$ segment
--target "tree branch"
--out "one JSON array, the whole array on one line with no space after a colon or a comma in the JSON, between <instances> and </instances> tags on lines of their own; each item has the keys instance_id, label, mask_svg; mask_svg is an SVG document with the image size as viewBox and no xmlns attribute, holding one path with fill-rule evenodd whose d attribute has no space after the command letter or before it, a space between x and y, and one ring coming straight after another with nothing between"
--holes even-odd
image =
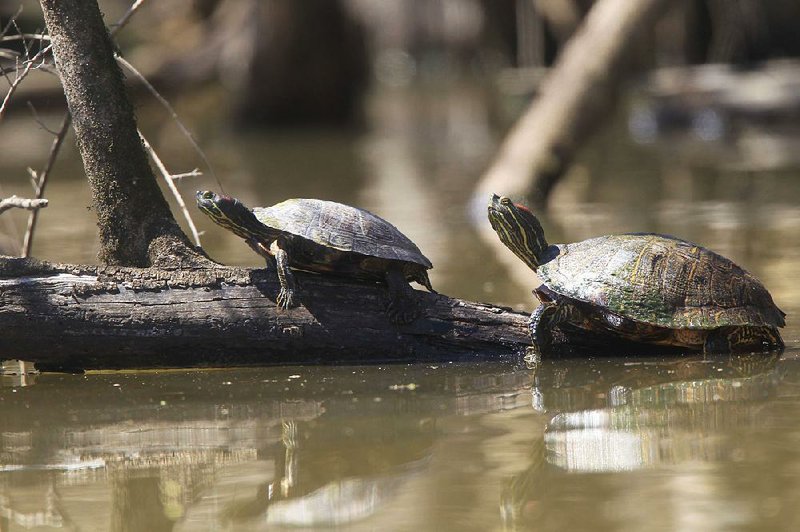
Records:
<instances>
[{"instance_id":1,"label":"tree branch","mask_svg":"<svg viewBox=\"0 0 800 532\"><path fill-rule=\"evenodd\" d=\"M151 159L157 167L170 191L173 195L187 222L195 242L196 246L201 246L200 237L190 213L187 208L182 196L174 183L174 176L168 170L154 149L145 138L140 131L139 134L143 144ZM181 175L186 176L192 174L190 173Z\"/></svg>"},{"instance_id":2,"label":"tree branch","mask_svg":"<svg viewBox=\"0 0 800 532\"><path fill-rule=\"evenodd\" d=\"M209 171L212 177L219 187L222 192L224 188L216 175L210 162L190 131L183 123L175 110L172 106L156 89L147 79L144 75L139 72L134 66L122 57L118 55L116 60L140 81L165 109L173 120L183 135L187 139L197 155L199 156Z\"/></svg>"},{"instance_id":3,"label":"tree branch","mask_svg":"<svg viewBox=\"0 0 800 532\"><path fill-rule=\"evenodd\" d=\"M49 44L30 59L25 61L25 68L16 77L12 82L10 87L3 100L0 104L0 120L2 120L7 108L7 105L13 95L21 83L34 68L37 63L39 63L50 50L53 44Z\"/></svg>"},{"instance_id":4,"label":"tree branch","mask_svg":"<svg viewBox=\"0 0 800 532\"><path fill-rule=\"evenodd\" d=\"M43 199L32 199L20 198L14 195L0 200L0 213L12 208L20 208L34 211L47 206L49 200Z\"/></svg>"},{"instance_id":5,"label":"tree branch","mask_svg":"<svg viewBox=\"0 0 800 532\"><path fill-rule=\"evenodd\" d=\"M43 197L47 182L56 159L71 124L71 115L67 112L62 119L61 125L52 143L47 162L41 172L39 172L35 179L34 186L35 197L38 199ZM38 210L34 210L30 214L21 252L21 257L28 257L32 246L33 238L38 219Z\"/></svg>"}]
</instances>

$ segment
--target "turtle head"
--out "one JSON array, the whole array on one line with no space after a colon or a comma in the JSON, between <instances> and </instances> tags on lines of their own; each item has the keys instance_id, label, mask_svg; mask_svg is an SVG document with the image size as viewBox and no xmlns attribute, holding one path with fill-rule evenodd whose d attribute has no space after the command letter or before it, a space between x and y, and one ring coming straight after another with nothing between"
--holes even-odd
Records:
<instances>
[{"instance_id":1,"label":"turtle head","mask_svg":"<svg viewBox=\"0 0 800 532\"><path fill-rule=\"evenodd\" d=\"M490 199L488 207L488 217L492 227L498 235L501 241L534 271L544 262L545 253L549 246L545 238L543 228L534 214L527 208L519 204L515 204L508 198L493 194Z\"/></svg>"},{"instance_id":2,"label":"turtle head","mask_svg":"<svg viewBox=\"0 0 800 532\"><path fill-rule=\"evenodd\" d=\"M212 219L217 224L233 232L244 239L263 236L266 228L255 216L252 211L237 199L226 195L217 194L211 191L197 191L196 198L198 208Z\"/></svg>"}]
</instances>

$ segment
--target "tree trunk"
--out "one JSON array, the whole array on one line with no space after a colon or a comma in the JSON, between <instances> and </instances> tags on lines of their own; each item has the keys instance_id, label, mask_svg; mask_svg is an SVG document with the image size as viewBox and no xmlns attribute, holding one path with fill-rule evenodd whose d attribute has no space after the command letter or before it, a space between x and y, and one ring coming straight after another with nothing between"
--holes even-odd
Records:
<instances>
[{"instance_id":1,"label":"tree trunk","mask_svg":"<svg viewBox=\"0 0 800 532\"><path fill-rule=\"evenodd\" d=\"M51 38L56 64L73 120L77 141L93 196L93 205L98 218L100 245L99 261L107 264L137 266L195 264L206 260L194 250L172 216L167 203L160 192L138 135L132 106L127 96L122 76L114 57L114 48L95 0L40 0L46 25Z\"/></svg>"},{"instance_id":2,"label":"tree trunk","mask_svg":"<svg viewBox=\"0 0 800 532\"><path fill-rule=\"evenodd\" d=\"M610 110L623 76L623 68L635 47L635 39L652 27L657 15L666 4L667 0L598 0L591 9L578 32L567 44L542 87L542 92L519 120L504 142L497 157L478 185L476 201L484 203L491 192L518 198L528 197L533 204L543 206L553 186L568 167L583 140L600 125Z\"/></svg>"},{"instance_id":3,"label":"tree trunk","mask_svg":"<svg viewBox=\"0 0 800 532\"><path fill-rule=\"evenodd\" d=\"M274 305L279 286L273 272L223 267L171 270L48 264L28 259L0 258L0 358L30 359L43 369L81 369L253 365L288 363L411 361L494 357L522 352L529 344L526 315L508 309L416 291L421 316L407 325L391 324L386 313L386 289L384 285L296 272L302 306L285 311Z\"/></svg>"}]
</instances>

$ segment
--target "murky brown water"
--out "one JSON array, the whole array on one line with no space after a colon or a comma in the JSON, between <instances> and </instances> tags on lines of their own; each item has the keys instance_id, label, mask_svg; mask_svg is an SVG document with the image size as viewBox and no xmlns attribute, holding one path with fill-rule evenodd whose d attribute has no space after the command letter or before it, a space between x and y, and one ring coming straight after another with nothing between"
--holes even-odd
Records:
<instances>
[{"instance_id":1,"label":"murky brown water","mask_svg":"<svg viewBox=\"0 0 800 532\"><path fill-rule=\"evenodd\" d=\"M688 238L729 256L763 279L789 318L784 337L789 347L781 357L619 359L546 361L534 369L512 360L493 363L346 367L309 367L0 377L0 531L61 528L69 530L252 530L338 527L350 530L792 530L800 527L800 355L796 317L800 310L800 187L794 167L730 166L728 155L742 138L700 147L701 159L675 145L640 147L629 143L623 127L615 127L595 141L556 192L552 208L543 220L551 241L571 241L610 232L656 231ZM357 204L389 218L413 239L435 264L431 281L440 292L455 296L532 309L532 276L518 260L482 241L467 209L472 186L487 163L498 135L491 121L498 114L479 90L464 88L441 93L391 92L374 96L365 131L351 134L237 135L207 122L193 124L228 192L251 204L270 204L290 196L311 196ZM66 152L48 189L51 206L43 213L34 255L64 262L92 262L97 249L88 196L74 151ZM49 138L19 113L0 125L4 146L0 159L2 195L29 195L24 166L41 166ZM214 258L232 264L259 265L259 260L240 240L196 215L205 246ZM169 125L144 117L144 133L165 145L168 167L179 173L199 165ZM23 226L22 212L0 216L1 246L12 251ZM180 184L185 194L217 185L207 176ZM778 147L752 132L764 151ZM787 136L781 145L797 151L798 143Z\"/></svg>"},{"instance_id":2,"label":"murky brown water","mask_svg":"<svg viewBox=\"0 0 800 532\"><path fill-rule=\"evenodd\" d=\"M777 357L611 360L544 362L538 369L504 363L350 367L309 367L38 376L24 383L7 376L0 391L0 522L5 530L22 530L32 524L78 530L257 530L340 527L350 530L792 530L800 523L796 502L800 483L800 354L795 349Z\"/></svg>"}]
</instances>

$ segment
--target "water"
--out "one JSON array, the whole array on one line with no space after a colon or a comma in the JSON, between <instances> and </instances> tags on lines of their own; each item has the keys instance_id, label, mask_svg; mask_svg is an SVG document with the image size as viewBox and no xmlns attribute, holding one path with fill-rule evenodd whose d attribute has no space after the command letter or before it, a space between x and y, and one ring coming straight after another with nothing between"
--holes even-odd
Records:
<instances>
[{"instance_id":1,"label":"water","mask_svg":"<svg viewBox=\"0 0 800 532\"><path fill-rule=\"evenodd\" d=\"M783 355L751 357L547 360L531 368L519 359L470 364L305 367L0 376L0 530L251 530L340 528L350 530L794 530L800 523L796 502L800 489L800 331L794 318L800 309L800 193L794 165L763 165L769 150L797 151L796 137L781 135L779 144L753 130L718 143L683 142L641 146L629 142L622 117L584 151L578 164L557 189L543 223L551 241L572 241L611 232L656 231L691 239L727 255L762 279L788 317ZM497 110L481 89L466 87L437 91L389 91L373 95L364 132L241 136L195 116L193 125L228 192L255 206L294 196L311 196L357 204L388 218L410 236L433 262L432 283L447 295L532 309L534 280L521 262L483 236L468 210L471 188L495 151ZM52 205L43 212L34 255L64 262L93 262L96 251L95 227L75 150L66 152L48 189ZM24 166L40 166L49 138L25 116L11 114L0 130L10 146L1 153L2 194L29 195ZM169 168L181 173L199 164L156 110L142 108L144 133L163 148ZM261 262L241 241L196 215L207 251L228 264L259 266ZM0 216L4 248L13 250L25 217L15 212ZM757 166L727 156L746 140L746 146L761 145ZM209 176L179 184L187 198L197 189L218 188Z\"/></svg>"},{"instance_id":2,"label":"water","mask_svg":"<svg viewBox=\"0 0 800 532\"><path fill-rule=\"evenodd\" d=\"M131 372L27 377L27 387L7 376L0 391L0 461L0 521L6 530L22 530L25 523L37 522L72 530L262 530L301 527L315 529L337 526L350 530L762 530L795 529L800 517L796 504L800 469L799 352L794 350L779 356L545 362L535 369L511 363L346 367L295 367L201 371Z\"/></svg>"}]
</instances>

